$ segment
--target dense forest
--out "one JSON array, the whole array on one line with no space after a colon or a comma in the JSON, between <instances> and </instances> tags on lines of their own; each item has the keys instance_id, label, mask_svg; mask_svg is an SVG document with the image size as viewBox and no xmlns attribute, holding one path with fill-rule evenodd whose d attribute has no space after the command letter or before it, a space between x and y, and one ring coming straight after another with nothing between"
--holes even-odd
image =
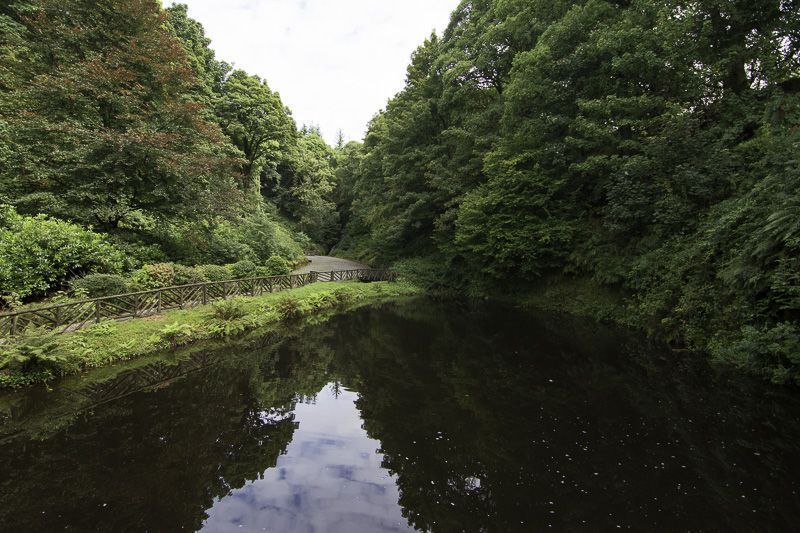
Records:
<instances>
[{"instance_id":1,"label":"dense forest","mask_svg":"<svg viewBox=\"0 0 800 533\"><path fill-rule=\"evenodd\" d=\"M267 82L216 59L200 24L189 18L184 4L165 8L153 0L16 0L0 5L0 257L0 292L9 306L67 289L71 280L94 296L120 289L233 277L254 273L283 273L309 250L331 243L338 233L338 219L332 199L334 154L314 128L298 127L279 96ZM113 276L141 269L130 281ZM214 265L237 265L226 273ZM206 268L188 270L184 266L202 265Z\"/></svg>"},{"instance_id":2,"label":"dense forest","mask_svg":"<svg viewBox=\"0 0 800 533\"><path fill-rule=\"evenodd\" d=\"M226 265L234 273L275 272L313 248L396 268L433 292L503 296L536 304L547 293L563 304L642 329L677 346L703 351L779 382L800 380L800 5L797 0L462 0L443 35L433 34L412 56L405 87L372 119L364 141L329 147L315 128L299 127L269 83L217 59L201 27L181 4L164 8L156 0L13 0L0 5L0 289L8 307L53 294L92 276L107 276L83 287L92 294L109 290L109 276L135 271L139 286L224 276L213 265Z\"/></svg>"},{"instance_id":3,"label":"dense forest","mask_svg":"<svg viewBox=\"0 0 800 533\"><path fill-rule=\"evenodd\" d=\"M362 146L349 146L337 173L345 229L341 252L380 264L394 264L434 288L520 296L551 291L557 299L597 310L611 300L618 309L608 314L676 344L705 351L780 381L797 379L800 362L800 110L800 4L794 0L464 0L442 37L434 35L413 54L405 88L374 118Z\"/></svg>"}]
</instances>

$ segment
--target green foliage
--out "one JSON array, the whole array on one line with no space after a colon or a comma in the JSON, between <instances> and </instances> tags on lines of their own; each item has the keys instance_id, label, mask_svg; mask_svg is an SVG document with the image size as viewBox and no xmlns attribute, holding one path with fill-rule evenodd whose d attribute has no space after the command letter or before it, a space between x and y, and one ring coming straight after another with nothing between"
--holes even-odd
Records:
<instances>
[{"instance_id":1,"label":"green foliage","mask_svg":"<svg viewBox=\"0 0 800 533\"><path fill-rule=\"evenodd\" d=\"M763 375L775 383L787 383L800 384L800 329L795 323L780 323L774 326L758 328L746 325L738 334L725 334L716 336L710 343L709 350L714 359L731 364L751 372Z\"/></svg>"},{"instance_id":2,"label":"green foliage","mask_svg":"<svg viewBox=\"0 0 800 533\"><path fill-rule=\"evenodd\" d=\"M797 361L788 356L792 343L770 340L770 333L800 321L800 253L798 147L800 118L800 15L794 2L704 2L489 0L461 2L442 37L432 36L412 56L405 87L371 123L363 145L339 149L336 198L347 224L339 247L345 254L381 265L393 264L429 289L494 293L537 289L547 280L595 285L584 294L618 293L624 313L609 311L608 298L598 298L596 313L642 327L661 339L721 355L720 359L746 360L748 370L791 381ZM755 347L760 334L770 349Z\"/></svg>"},{"instance_id":3,"label":"green foliage","mask_svg":"<svg viewBox=\"0 0 800 533\"><path fill-rule=\"evenodd\" d=\"M333 295L337 305L341 307L345 307L351 303L353 299L353 295L349 291L341 289L337 289L333 291Z\"/></svg>"},{"instance_id":4,"label":"green foliage","mask_svg":"<svg viewBox=\"0 0 800 533\"><path fill-rule=\"evenodd\" d=\"M273 255L279 255L292 261L303 255L306 244L306 238L289 228L286 221L273 212L264 209L255 211L234 219L217 221L209 227L192 224L178 225L167 228L162 237L164 250L184 264L229 264L244 260L263 262Z\"/></svg>"},{"instance_id":5,"label":"green foliage","mask_svg":"<svg viewBox=\"0 0 800 533\"><path fill-rule=\"evenodd\" d=\"M402 283L373 283L367 284L344 282L313 284L284 293L272 293L250 298L240 298L217 303L221 311L217 314L215 307L205 306L195 309L171 311L161 316L115 322L107 321L78 331L56 336L47 336L37 330L32 330L20 341L19 346L32 346L21 350L25 353L42 353L42 362L24 366L25 361L17 357L19 350L15 345L0 346L0 360L6 361L5 354L12 354L6 368L0 371L0 388L25 386L45 382L61 375L73 374L118 362L158 353L203 340L227 338L260 328L277 325L283 318L275 305L284 300L291 300L291 304L284 304L287 317L297 317L314 314L319 317L322 312L392 298L414 296L420 293L416 287ZM52 343L56 346L43 348Z\"/></svg>"},{"instance_id":6,"label":"green foliage","mask_svg":"<svg viewBox=\"0 0 800 533\"><path fill-rule=\"evenodd\" d=\"M269 258L259 270L259 274L267 277L272 276L286 275L291 273L292 269L290 264L286 260L281 257L276 255Z\"/></svg>"},{"instance_id":7,"label":"green foliage","mask_svg":"<svg viewBox=\"0 0 800 533\"><path fill-rule=\"evenodd\" d=\"M189 285L201 283L208 281L203 272L199 267L189 267L178 264L172 264L173 272L173 283L178 286L183 285Z\"/></svg>"},{"instance_id":8,"label":"green foliage","mask_svg":"<svg viewBox=\"0 0 800 533\"><path fill-rule=\"evenodd\" d=\"M339 303L334 293L330 291L323 292L320 292L307 299L304 303L311 313L315 313L324 310L329 309L335 306Z\"/></svg>"},{"instance_id":9,"label":"green foliage","mask_svg":"<svg viewBox=\"0 0 800 533\"><path fill-rule=\"evenodd\" d=\"M119 271L123 264L122 254L101 235L72 224L44 216L30 217L20 216L11 206L0 206L0 295L14 295L23 300L36 296L41 296L52 290L62 287L69 278L94 273Z\"/></svg>"},{"instance_id":10,"label":"green foliage","mask_svg":"<svg viewBox=\"0 0 800 533\"><path fill-rule=\"evenodd\" d=\"M46 382L61 374L61 369L66 363L66 357L57 350L58 346L50 336L40 334L25 337L17 343L0 347L0 387L16 388L36 382Z\"/></svg>"},{"instance_id":11,"label":"green foliage","mask_svg":"<svg viewBox=\"0 0 800 533\"><path fill-rule=\"evenodd\" d=\"M183 324L176 322L165 326L158 332L157 337L158 342L165 344L171 349L175 350L181 346L189 344L192 340L193 336L196 332L195 327L189 324Z\"/></svg>"},{"instance_id":12,"label":"green foliage","mask_svg":"<svg viewBox=\"0 0 800 533\"><path fill-rule=\"evenodd\" d=\"M294 121L286 111L278 94L271 91L266 81L240 70L235 70L226 79L221 88L221 93L216 110L224 130L244 156L246 163L244 167L245 177L253 181L249 185L258 195L261 189L260 176L264 167L277 159L280 147L289 144L296 134L296 127Z\"/></svg>"},{"instance_id":13,"label":"green foliage","mask_svg":"<svg viewBox=\"0 0 800 533\"><path fill-rule=\"evenodd\" d=\"M91 274L71 281L71 286L73 290L90 298L95 298L120 294L129 293L130 286L129 281L123 276L111 274Z\"/></svg>"},{"instance_id":14,"label":"green foliage","mask_svg":"<svg viewBox=\"0 0 800 533\"><path fill-rule=\"evenodd\" d=\"M20 2L0 15L3 21L16 20L18 32L9 54L0 55L0 73L14 68L14 76L4 79L0 117L11 153L0 167L0 192L10 196L23 213L42 213L94 225L105 231L135 231L153 226L162 218L195 217L202 213L223 211L235 196L236 154L217 125L202 112L203 104L192 94L198 82L179 40L168 29L160 3L134 0L44 0L40 2ZM32 4L38 9L35 16L29 16Z\"/></svg>"},{"instance_id":15,"label":"green foliage","mask_svg":"<svg viewBox=\"0 0 800 533\"><path fill-rule=\"evenodd\" d=\"M445 292L454 292L453 269L448 267L443 261L441 257L418 257L400 260L393 267L400 277L424 289L429 293L434 294Z\"/></svg>"},{"instance_id":16,"label":"green foliage","mask_svg":"<svg viewBox=\"0 0 800 533\"><path fill-rule=\"evenodd\" d=\"M245 260L227 266L227 267L231 273L233 279L240 279L254 277L256 273L257 265L251 261Z\"/></svg>"},{"instance_id":17,"label":"green foliage","mask_svg":"<svg viewBox=\"0 0 800 533\"><path fill-rule=\"evenodd\" d=\"M303 310L300 301L290 296L288 296L281 299L275 303L274 307L280 319L286 321L299 319L303 314Z\"/></svg>"},{"instance_id":18,"label":"green foliage","mask_svg":"<svg viewBox=\"0 0 800 533\"><path fill-rule=\"evenodd\" d=\"M132 281L143 290L155 289L168 287L176 285L175 272L175 265L171 263L159 263L153 264L145 265L132 274Z\"/></svg>"},{"instance_id":19,"label":"green foliage","mask_svg":"<svg viewBox=\"0 0 800 533\"><path fill-rule=\"evenodd\" d=\"M247 313L242 299L238 298L218 301L212 304L212 308L214 317L222 321L230 321L239 319L244 317Z\"/></svg>"},{"instance_id":20,"label":"green foliage","mask_svg":"<svg viewBox=\"0 0 800 533\"><path fill-rule=\"evenodd\" d=\"M225 264L248 260L260 263L277 254L292 262L318 245L296 229L297 224L316 239L324 236L329 247L337 237L331 200L333 164L332 152L318 136L300 135L288 109L264 81L217 60L201 25L188 17L187 6L178 4L165 9L157 2L130 0L90 2L86 0L18 0L0 10L0 196L26 215L42 213L102 229L124 254L123 269L134 270L146 265L173 261L185 264ZM280 204L283 196L296 198L302 210ZM49 289L44 282L33 288L30 296L43 296Z\"/></svg>"},{"instance_id":21,"label":"green foliage","mask_svg":"<svg viewBox=\"0 0 800 533\"><path fill-rule=\"evenodd\" d=\"M206 281L226 281L231 279L231 274L229 270L223 266L213 265L201 265L196 268L201 274Z\"/></svg>"}]
</instances>

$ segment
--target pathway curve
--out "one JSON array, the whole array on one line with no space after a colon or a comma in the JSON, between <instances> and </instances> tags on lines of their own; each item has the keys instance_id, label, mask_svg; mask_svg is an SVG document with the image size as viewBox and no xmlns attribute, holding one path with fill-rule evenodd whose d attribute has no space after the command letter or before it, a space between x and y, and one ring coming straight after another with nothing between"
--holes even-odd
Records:
<instances>
[{"instance_id":1,"label":"pathway curve","mask_svg":"<svg viewBox=\"0 0 800 533\"><path fill-rule=\"evenodd\" d=\"M307 256L310 263L299 268L293 271L293 274L298 274L307 273L312 271L323 272L339 271L361 269L369 268L368 266L358 262L329 256Z\"/></svg>"}]
</instances>

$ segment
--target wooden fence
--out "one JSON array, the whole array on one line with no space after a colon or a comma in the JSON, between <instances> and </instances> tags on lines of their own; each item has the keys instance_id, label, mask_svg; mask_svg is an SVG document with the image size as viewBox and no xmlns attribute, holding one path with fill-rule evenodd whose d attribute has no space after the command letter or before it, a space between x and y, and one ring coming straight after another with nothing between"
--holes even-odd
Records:
<instances>
[{"instance_id":1,"label":"wooden fence","mask_svg":"<svg viewBox=\"0 0 800 533\"><path fill-rule=\"evenodd\" d=\"M22 334L27 330L33 329L59 334L79 329L109 319L116 320L152 316L168 310L189 308L237 296L256 296L304 286L312 283L355 280L366 281L396 281L396 273L386 270L360 269L346 271L316 272L268 277L261 277L202 283L171 287L52 305L0 314L0 340L6 340Z\"/></svg>"}]
</instances>

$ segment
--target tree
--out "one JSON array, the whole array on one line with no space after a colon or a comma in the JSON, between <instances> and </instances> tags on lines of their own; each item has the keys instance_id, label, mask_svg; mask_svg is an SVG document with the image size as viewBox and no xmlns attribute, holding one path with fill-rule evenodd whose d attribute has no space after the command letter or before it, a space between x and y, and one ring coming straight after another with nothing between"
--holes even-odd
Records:
<instances>
[{"instance_id":1,"label":"tree","mask_svg":"<svg viewBox=\"0 0 800 533\"><path fill-rule=\"evenodd\" d=\"M345 139L343 130L339 129L337 132L337 138L335 146L336 151L337 150L341 150L345 145Z\"/></svg>"},{"instance_id":2,"label":"tree","mask_svg":"<svg viewBox=\"0 0 800 533\"><path fill-rule=\"evenodd\" d=\"M283 105L278 94L271 91L267 83L256 76L251 76L240 70L235 70L224 82L220 99L217 104L217 111L223 130L245 157L244 173L249 181L250 189L257 192L261 190L261 175L264 170L278 160L280 152L295 142L296 126L289 111Z\"/></svg>"},{"instance_id":3,"label":"tree","mask_svg":"<svg viewBox=\"0 0 800 533\"><path fill-rule=\"evenodd\" d=\"M228 63L216 59L215 52L210 48L211 40L206 37L204 29L202 25L188 16L188 7L184 4L174 4L166 9L170 26L174 34L182 43L189 59L190 64L201 84L196 90L199 96L204 98L213 110L214 99L220 95L226 78L232 69Z\"/></svg>"},{"instance_id":4,"label":"tree","mask_svg":"<svg viewBox=\"0 0 800 533\"><path fill-rule=\"evenodd\" d=\"M100 1L70 0L63 2L45 0L36 4L17 2L3 16L4 24L14 24L18 48L16 53L2 56L0 71L7 72L23 65L15 79L8 76L0 107L4 144L12 154L0 172L0 193L7 195L23 213L43 212L113 231L123 226L134 228L164 217L190 216L223 208L219 195L230 197L235 158L216 125L203 119L202 105L188 96L196 82L180 43L164 30L165 16L158 3L150 0Z\"/></svg>"}]
</instances>

